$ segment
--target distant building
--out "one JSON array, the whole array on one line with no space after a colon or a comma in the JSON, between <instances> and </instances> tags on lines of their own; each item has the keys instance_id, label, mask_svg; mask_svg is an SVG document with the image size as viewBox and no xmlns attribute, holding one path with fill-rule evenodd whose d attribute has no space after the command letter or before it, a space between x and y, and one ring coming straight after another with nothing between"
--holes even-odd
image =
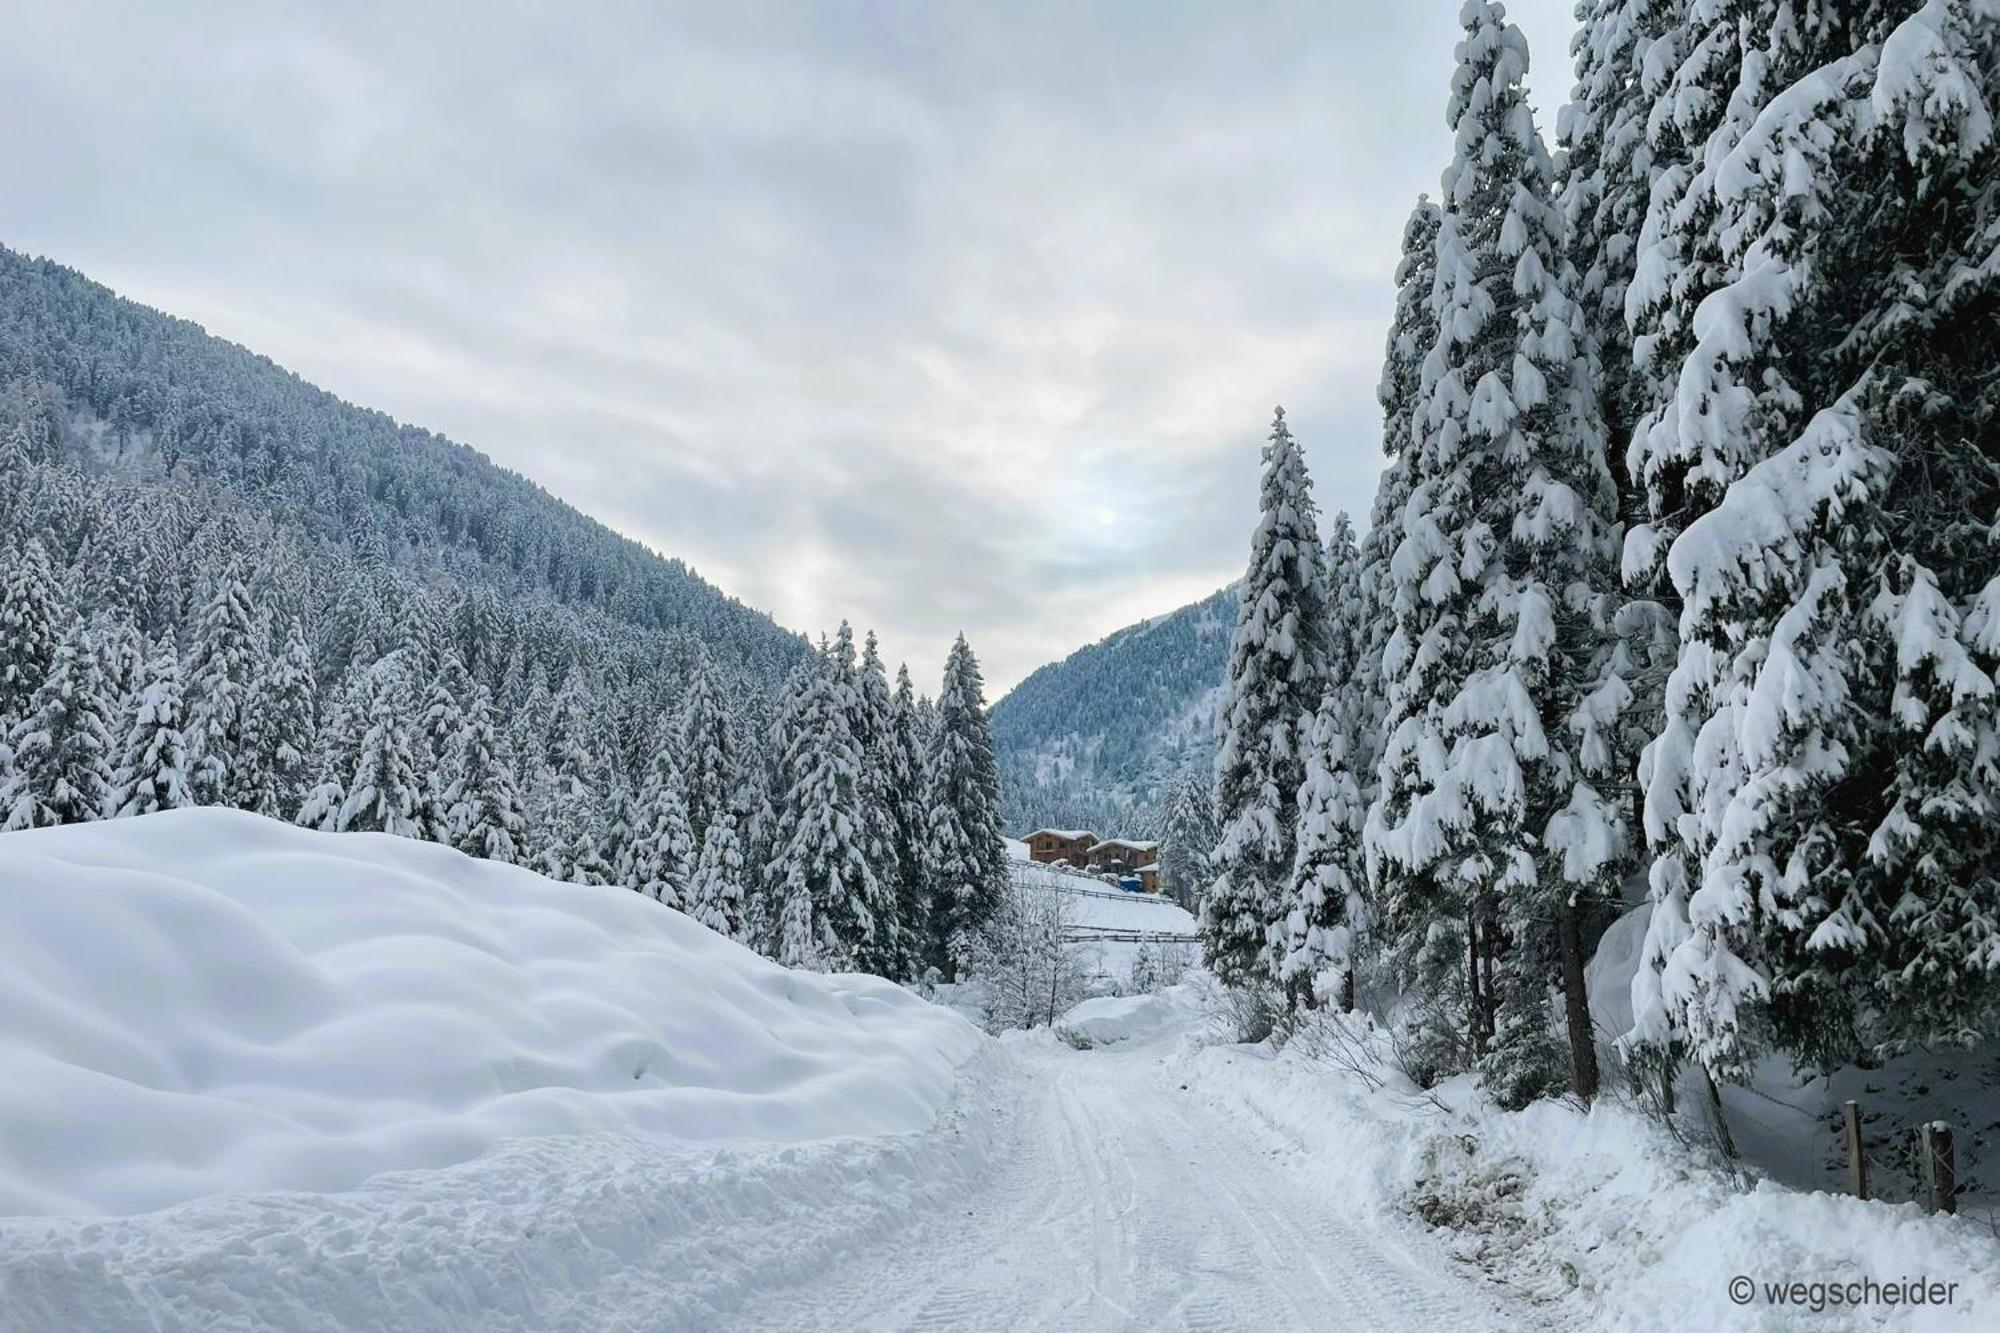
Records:
<instances>
[{"instance_id":1,"label":"distant building","mask_svg":"<svg viewBox=\"0 0 2000 1333\"><path fill-rule=\"evenodd\" d=\"M1089 851L1089 864L1092 869L1108 872L1133 873L1144 867L1152 868L1157 876L1158 842L1110 838L1094 842Z\"/></svg>"},{"instance_id":2,"label":"distant building","mask_svg":"<svg viewBox=\"0 0 2000 1333\"><path fill-rule=\"evenodd\" d=\"M1097 841L1093 833L1086 830L1064 830L1042 829L1029 834L1026 839L1031 860L1043 863L1067 862L1080 867L1088 864L1091 850Z\"/></svg>"},{"instance_id":3,"label":"distant building","mask_svg":"<svg viewBox=\"0 0 2000 1333\"><path fill-rule=\"evenodd\" d=\"M1042 863L1064 863L1103 875L1138 879L1146 893L1159 892L1158 843L1117 838L1098 839L1092 831L1039 829L1024 838L1031 860Z\"/></svg>"}]
</instances>

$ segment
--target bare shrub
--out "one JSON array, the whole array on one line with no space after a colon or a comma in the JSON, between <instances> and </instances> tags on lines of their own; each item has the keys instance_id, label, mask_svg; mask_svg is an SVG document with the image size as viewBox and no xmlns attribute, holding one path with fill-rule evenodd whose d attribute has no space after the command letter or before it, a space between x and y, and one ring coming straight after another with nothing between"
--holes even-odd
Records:
<instances>
[{"instance_id":1,"label":"bare shrub","mask_svg":"<svg viewBox=\"0 0 2000 1333\"><path fill-rule=\"evenodd\" d=\"M1247 1044L1264 1041L1273 1035L1280 1017L1285 1011L1282 995L1269 988L1252 984L1240 986L1217 985L1210 991L1206 1011L1210 1030L1222 1040Z\"/></svg>"},{"instance_id":2,"label":"bare shrub","mask_svg":"<svg viewBox=\"0 0 2000 1333\"><path fill-rule=\"evenodd\" d=\"M973 946L970 972L984 983L984 1020L989 1032L1048 1025L1089 993L1089 978L1078 948L1071 940L1077 909L1077 898L1040 879L1027 877L1017 872L1009 877L993 916Z\"/></svg>"},{"instance_id":3,"label":"bare shrub","mask_svg":"<svg viewBox=\"0 0 2000 1333\"><path fill-rule=\"evenodd\" d=\"M1363 1016L1320 1012L1296 1025L1288 1047L1301 1058L1353 1077L1373 1091L1385 1086L1389 1065L1371 1022Z\"/></svg>"}]
</instances>

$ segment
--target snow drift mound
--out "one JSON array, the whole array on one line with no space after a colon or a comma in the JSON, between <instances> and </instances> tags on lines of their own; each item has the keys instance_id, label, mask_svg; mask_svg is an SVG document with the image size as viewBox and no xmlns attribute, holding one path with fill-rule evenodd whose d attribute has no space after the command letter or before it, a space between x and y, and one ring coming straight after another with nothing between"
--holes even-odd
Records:
<instances>
[{"instance_id":1,"label":"snow drift mound","mask_svg":"<svg viewBox=\"0 0 2000 1333\"><path fill-rule=\"evenodd\" d=\"M0 1214L135 1213L221 1192L347 1189L382 1171L463 1163L510 1139L611 1132L674 1140L740 1138L783 1142L929 1128L980 1035L964 1020L876 977L790 973L662 906L621 889L576 887L430 845L384 836L309 832L239 812L205 809L0 836Z\"/></svg>"},{"instance_id":2,"label":"snow drift mound","mask_svg":"<svg viewBox=\"0 0 2000 1333\"><path fill-rule=\"evenodd\" d=\"M1099 1046L1142 1041L1185 1028L1201 1006L1195 988L1183 984L1161 992L1124 996L1105 996L1088 999L1071 1008L1056 1022L1056 1029L1068 1039Z\"/></svg>"}]
</instances>

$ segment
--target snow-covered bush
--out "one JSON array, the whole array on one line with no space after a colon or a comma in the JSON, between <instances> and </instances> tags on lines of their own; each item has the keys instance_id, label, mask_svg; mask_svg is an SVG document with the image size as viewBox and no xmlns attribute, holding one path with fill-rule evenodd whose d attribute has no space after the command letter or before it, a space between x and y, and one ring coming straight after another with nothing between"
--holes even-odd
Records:
<instances>
[{"instance_id":1,"label":"snow-covered bush","mask_svg":"<svg viewBox=\"0 0 2000 1333\"><path fill-rule=\"evenodd\" d=\"M1183 981L1192 962L1189 946L1176 942L1149 941L1141 942L1133 953L1128 989L1131 993L1140 994L1158 992L1179 984Z\"/></svg>"},{"instance_id":2,"label":"snow-covered bush","mask_svg":"<svg viewBox=\"0 0 2000 1333\"><path fill-rule=\"evenodd\" d=\"M991 1032L1048 1025L1089 993L1090 978L1073 937L1078 899L1045 878L1024 874L1017 868L1006 880L986 922L974 937L969 956L969 974L981 983L984 1023Z\"/></svg>"}]
</instances>

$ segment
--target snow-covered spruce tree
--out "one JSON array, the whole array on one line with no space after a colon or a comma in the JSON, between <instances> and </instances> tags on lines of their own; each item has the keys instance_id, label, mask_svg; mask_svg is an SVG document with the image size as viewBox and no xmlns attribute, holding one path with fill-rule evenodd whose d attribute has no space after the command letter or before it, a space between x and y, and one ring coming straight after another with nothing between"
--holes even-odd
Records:
<instances>
[{"instance_id":1,"label":"snow-covered spruce tree","mask_svg":"<svg viewBox=\"0 0 2000 1333\"><path fill-rule=\"evenodd\" d=\"M777 808L770 794L775 781L775 762L762 759L752 767L744 787L744 804L748 812L740 831L745 867L744 943L775 957L777 902L770 871L776 857L772 841L777 827Z\"/></svg>"},{"instance_id":2,"label":"snow-covered spruce tree","mask_svg":"<svg viewBox=\"0 0 2000 1333\"><path fill-rule=\"evenodd\" d=\"M904 947L898 915L896 832L889 779L893 762L890 752L891 701L874 634L869 633L861 660L857 664L851 627L843 619L837 632L830 658L848 726L860 758L858 790L860 820L859 835L862 853L875 872L871 886L874 895L866 905L874 925L869 947L857 961L859 969L890 977L903 976Z\"/></svg>"},{"instance_id":3,"label":"snow-covered spruce tree","mask_svg":"<svg viewBox=\"0 0 2000 1333\"><path fill-rule=\"evenodd\" d=\"M1433 301L1439 336L1423 367L1423 400L1409 454L1411 490L1390 572L1396 626L1383 655L1389 716L1365 841L1387 932L1408 983L1423 995L1415 1047L1419 1061L1438 1072L1478 1061L1503 1104L1519 1105L1568 1079L1589 1096L1598 1079L1583 991L1580 911L1615 883L1622 833L1606 726L1630 692L1613 673L1609 643L1615 498L1568 302L1560 287L1561 219L1550 199L1553 172L1525 99L1526 41L1491 0L1467 0L1447 116L1456 156L1444 175ZM1566 1062L1550 1023L1550 994L1563 992L1572 1034Z\"/></svg>"},{"instance_id":4,"label":"snow-covered spruce tree","mask_svg":"<svg viewBox=\"0 0 2000 1333\"><path fill-rule=\"evenodd\" d=\"M32 697L52 668L58 643L69 616L63 604L47 551L40 539L32 536L20 544L10 543L0 555L0 728L7 728L27 713Z\"/></svg>"},{"instance_id":5,"label":"snow-covered spruce tree","mask_svg":"<svg viewBox=\"0 0 2000 1333\"><path fill-rule=\"evenodd\" d=\"M1326 586L1309 476L1280 407L1263 450L1259 521L1255 527L1217 720L1218 746L1215 762L1215 808L1220 831L1213 855L1215 876L1203 898L1200 917L1206 962L1215 974L1233 987L1277 980L1268 940L1272 927L1283 920L1296 856L1297 810L1311 720L1323 692L1325 677Z\"/></svg>"},{"instance_id":6,"label":"snow-covered spruce tree","mask_svg":"<svg viewBox=\"0 0 2000 1333\"><path fill-rule=\"evenodd\" d=\"M1918 6L1862 3L1797 23L1786 6L1749 5L1724 113L1672 199L1656 191L1640 262L1669 309L1689 253L1707 260L1708 291L1689 320L1670 395L1643 425L1634 452L1655 519L1627 540L1627 571L1667 578L1680 602L1681 655L1667 690L1667 718L1643 765L1655 896L1629 1044L1689 1053L1713 1078L1739 1078L1773 1045L1814 1070L1917 1043L1972 1040L1995 1031L2000 942L1994 703L1996 573L1994 412L2000 400L1987 332L1996 325L1994 88L2000 85L2000 16L1988 6L1938 0Z\"/></svg>"},{"instance_id":7,"label":"snow-covered spruce tree","mask_svg":"<svg viewBox=\"0 0 2000 1333\"><path fill-rule=\"evenodd\" d=\"M1297 800L1296 850L1283 916L1270 925L1268 945L1276 979L1314 1003L1332 1001L1351 1011L1354 1003L1357 933L1365 924L1365 859L1361 841L1366 809L1357 768L1366 749L1367 711L1366 686L1359 668L1367 634L1358 555L1348 516L1337 514L1327 541L1323 691L1306 740L1304 774Z\"/></svg>"},{"instance_id":8,"label":"snow-covered spruce tree","mask_svg":"<svg viewBox=\"0 0 2000 1333\"><path fill-rule=\"evenodd\" d=\"M600 797L599 854L605 867L608 883L632 887L634 866L641 834L639 800L631 784L614 759L599 764L597 789L604 794Z\"/></svg>"},{"instance_id":9,"label":"snow-covered spruce tree","mask_svg":"<svg viewBox=\"0 0 2000 1333\"><path fill-rule=\"evenodd\" d=\"M665 696L634 681L619 693L612 725L615 736L614 761L635 802L642 801L651 762L663 739L677 747L677 734L667 722L667 706Z\"/></svg>"},{"instance_id":10,"label":"snow-covered spruce tree","mask_svg":"<svg viewBox=\"0 0 2000 1333\"><path fill-rule=\"evenodd\" d=\"M303 827L325 831L337 831L338 816L347 793L347 781L357 761L360 736L358 722L364 671L354 668L343 677L320 719L314 751L309 767L310 777L293 821Z\"/></svg>"},{"instance_id":11,"label":"snow-covered spruce tree","mask_svg":"<svg viewBox=\"0 0 2000 1333\"><path fill-rule=\"evenodd\" d=\"M547 835L542 823L546 812L540 808L547 780L552 778L551 733L557 723L555 694L550 686L548 672L539 660L532 661L521 679L519 697L511 707L502 709L496 700L496 723L504 719L527 804L527 841L523 846L529 860L539 861Z\"/></svg>"},{"instance_id":12,"label":"snow-covered spruce tree","mask_svg":"<svg viewBox=\"0 0 2000 1333\"><path fill-rule=\"evenodd\" d=\"M32 447L26 427L18 422L0 431L0 530L15 532L23 529L22 513L26 508L21 492L32 471L36 451ZM0 551L12 555L12 542Z\"/></svg>"},{"instance_id":13,"label":"snow-covered spruce tree","mask_svg":"<svg viewBox=\"0 0 2000 1333\"><path fill-rule=\"evenodd\" d=\"M687 892L687 913L720 934L741 942L745 941L745 865L734 812L726 808L718 812L708 831Z\"/></svg>"},{"instance_id":14,"label":"snow-covered spruce tree","mask_svg":"<svg viewBox=\"0 0 2000 1333\"><path fill-rule=\"evenodd\" d=\"M656 750L637 809L636 836L632 846L629 874L619 881L672 907L688 909L690 880L701 850L694 839L688 813L683 779L674 749L663 744Z\"/></svg>"},{"instance_id":15,"label":"snow-covered spruce tree","mask_svg":"<svg viewBox=\"0 0 2000 1333\"><path fill-rule=\"evenodd\" d=\"M96 649L86 624L73 618L57 643L46 674L7 737L8 763L0 789L0 828L11 830L86 822L102 818L114 784L114 758L107 719L110 710L102 694Z\"/></svg>"},{"instance_id":16,"label":"snow-covered spruce tree","mask_svg":"<svg viewBox=\"0 0 2000 1333\"><path fill-rule=\"evenodd\" d=\"M1637 261L1639 241L1654 183L1668 167L1686 161L1685 149L1670 118L1650 130L1660 99L1682 63L1681 44L1689 39L1688 0L1587 0L1577 9L1580 28L1573 45L1576 77L1569 102L1558 115L1558 140L1564 152L1559 193L1571 266L1570 293L1582 316L1583 352L1592 362L1592 383L1611 450L1621 452L1646 404L1647 390L1633 358L1633 337L1626 319L1626 299Z\"/></svg>"},{"instance_id":17,"label":"snow-covered spruce tree","mask_svg":"<svg viewBox=\"0 0 2000 1333\"><path fill-rule=\"evenodd\" d=\"M511 759L494 720L490 697L483 685L475 685L462 717L463 732L456 748L459 759L447 820L453 846L471 855L511 864L522 860L523 811Z\"/></svg>"},{"instance_id":18,"label":"snow-covered spruce tree","mask_svg":"<svg viewBox=\"0 0 2000 1333\"><path fill-rule=\"evenodd\" d=\"M926 942L930 937L926 875L928 763L928 737L917 708L912 682L906 665L899 665L890 711L884 775L894 833L894 880L899 931L896 978L907 980L919 977L923 971Z\"/></svg>"},{"instance_id":19,"label":"snow-covered spruce tree","mask_svg":"<svg viewBox=\"0 0 2000 1333\"><path fill-rule=\"evenodd\" d=\"M250 759L258 707L257 688L266 666L255 613L238 567L232 563L222 574L197 622L185 674L188 697L188 738L194 760L190 786L198 804L254 807L259 797Z\"/></svg>"},{"instance_id":20,"label":"snow-covered spruce tree","mask_svg":"<svg viewBox=\"0 0 2000 1333\"><path fill-rule=\"evenodd\" d=\"M803 674L778 773L783 793L778 810L770 878L777 897L777 956L785 965L835 971L852 970L873 950L876 925L868 906L880 895L873 869L860 843L863 798L860 751L847 722L842 691L832 664L824 661Z\"/></svg>"},{"instance_id":21,"label":"snow-covered spruce tree","mask_svg":"<svg viewBox=\"0 0 2000 1333\"><path fill-rule=\"evenodd\" d=\"M697 654L679 717L678 749L689 827L698 848L718 808L735 805L744 779L745 759L735 717L716 667L705 652Z\"/></svg>"},{"instance_id":22,"label":"snow-covered spruce tree","mask_svg":"<svg viewBox=\"0 0 2000 1333\"><path fill-rule=\"evenodd\" d=\"M927 872L930 926L928 963L946 977L955 977L969 958L975 936L993 910L1006 876L997 773L979 663L962 633L948 653L928 757L928 821Z\"/></svg>"},{"instance_id":23,"label":"snow-covered spruce tree","mask_svg":"<svg viewBox=\"0 0 2000 1333\"><path fill-rule=\"evenodd\" d=\"M467 729L464 707L472 692L472 681L457 653L446 644L434 652L435 661L419 719L420 752L429 758L421 774L415 817L423 839L448 844L455 840L450 816L463 762L461 747Z\"/></svg>"},{"instance_id":24,"label":"snow-covered spruce tree","mask_svg":"<svg viewBox=\"0 0 2000 1333\"><path fill-rule=\"evenodd\" d=\"M271 657L257 692L260 705L253 724L256 788L253 810L270 818L285 818L296 813L309 786L317 738L317 690L310 651L299 621L294 617L287 622L283 643Z\"/></svg>"},{"instance_id":25,"label":"snow-covered spruce tree","mask_svg":"<svg viewBox=\"0 0 2000 1333\"><path fill-rule=\"evenodd\" d=\"M1755 112L1739 87L1747 36L1760 22L1768 28L1777 15L1774 6L1757 0L1702 4L1679 0L1669 20L1673 25L1650 50L1641 89L1648 151L1648 193L1624 301L1635 378L1630 385L1631 434L1612 442L1624 450L1625 474L1644 486L1650 527L1628 532L1625 565L1626 582L1671 600L1672 592L1658 559L1684 522L1713 503L1713 490L1736 474L1736 462L1712 455L1685 455L1661 440L1649 444L1661 407L1674 399L1679 368L1694 344L1696 311L1727 275L1715 230L1712 193L1700 179L1731 151ZM1754 87L1763 78L1753 66L1749 83Z\"/></svg>"},{"instance_id":26,"label":"snow-covered spruce tree","mask_svg":"<svg viewBox=\"0 0 2000 1333\"><path fill-rule=\"evenodd\" d=\"M189 753L182 725L185 717L177 651L170 641L148 659L143 669L131 715L127 723L114 786L106 801L106 811L115 816L135 816L194 804L188 783Z\"/></svg>"},{"instance_id":27,"label":"snow-covered spruce tree","mask_svg":"<svg viewBox=\"0 0 2000 1333\"><path fill-rule=\"evenodd\" d=\"M781 764L799 724L810 674L820 666L811 659L796 664L779 693L780 707L770 723L762 747L747 759L742 803L749 812L741 830L746 862L746 934L753 947L771 957L779 956L779 924L787 889L779 880L777 838L782 787Z\"/></svg>"},{"instance_id":28,"label":"snow-covered spruce tree","mask_svg":"<svg viewBox=\"0 0 2000 1333\"><path fill-rule=\"evenodd\" d=\"M1192 768L1175 780L1169 798L1162 834L1160 865L1161 888L1169 897L1190 911L1198 910L1201 897L1213 877L1211 855L1219 835L1214 813L1212 775Z\"/></svg>"},{"instance_id":29,"label":"snow-covered spruce tree","mask_svg":"<svg viewBox=\"0 0 2000 1333\"><path fill-rule=\"evenodd\" d=\"M1702 80L1716 60L1713 48L1686 71L1687 84L1673 89L1694 33L1687 0L1593 0L1578 11L1582 26L1574 43L1576 78L1570 101L1559 114L1559 137L1564 148L1559 194L1569 243L1564 285L1577 309L1578 335L1618 492L1617 517L1630 528L1647 520L1647 490L1619 463L1641 418L1656 405L1660 378L1641 371L1627 309L1650 199L1655 187L1671 172L1670 193L1685 176L1689 150L1682 133L1704 119ZM1642 577L1616 615L1618 673L1635 694L1607 741L1617 747L1619 771L1659 731L1665 683L1678 649L1675 607L1659 599L1658 580ZM1636 828L1642 815L1639 788L1628 782L1629 820Z\"/></svg>"},{"instance_id":30,"label":"snow-covered spruce tree","mask_svg":"<svg viewBox=\"0 0 2000 1333\"><path fill-rule=\"evenodd\" d=\"M92 639L97 646L100 689L114 723L120 723L136 703L146 663L145 646L130 619L101 608L90 617ZM114 726L114 740L120 739L118 728Z\"/></svg>"},{"instance_id":31,"label":"snow-covered spruce tree","mask_svg":"<svg viewBox=\"0 0 2000 1333\"><path fill-rule=\"evenodd\" d=\"M531 823L536 846L535 867L548 878L595 886L612 882L612 873L602 854L600 795L603 774L592 744L595 693L584 680L581 669L572 669L552 704L553 718L549 728L545 763L537 781Z\"/></svg>"},{"instance_id":32,"label":"snow-covered spruce tree","mask_svg":"<svg viewBox=\"0 0 2000 1333\"><path fill-rule=\"evenodd\" d=\"M1440 210L1426 195L1420 197L1404 227L1401 257L1395 272L1397 293L1394 318L1388 337L1376 396L1384 412L1383 451L1388 459L1371 511L1370 526L1359 545L1363 589L1373 610L1369 617L1370 638L1363 666L1372 674L1379 674L1379 657L1392 623L1387 585L1387 562L1401 536L1401 517L1410 492L1408 461L1415 419L1423 400L1422 366L1436 340L1437 326L1432 300Z\"/></svg>"},{"instance_id":33,"label":"snow-covered spruce tree","mask_svg":"<svg viewBox=\"0 0 2000 1333\"><path fill-rule=\"evenodd\" d=\"M1388 697L1381 662L1396 620L1389 562L1402 536L1403 513L1411 492L1411 444L1415 419L1424 402L1422 367L1436 341L1437 327L1432 301L1436 269L1436 243L1441 212L1426 196L1420 196L1404 228L1401 257L1395 273L1397 293L1394 319L1388 336L1377 396L1384 413L1383 450L1388 459L1371 508L1370 526L1358 543L1359 592L1364 601L1362 642L1356 667L1365 713L1361 746L1352 763L1365 802L1372 802Z\"/></svg>"},{"instance_id":34,"label":"snow-covered spruce tree","mask_svg":"<svg viewBox=\"0 0 2000 1333\"><path fill-rule=\"evenodd\" d=\"M361 670L349 725L359 730L353 770L345 783L345 794L331 824L332 831L377 831L412 839L425 836L416 818L422 791L420 765L423 761L421 728L411 714L413 685L406 658L398 650Z\"/></svg>"}]
</instances>

